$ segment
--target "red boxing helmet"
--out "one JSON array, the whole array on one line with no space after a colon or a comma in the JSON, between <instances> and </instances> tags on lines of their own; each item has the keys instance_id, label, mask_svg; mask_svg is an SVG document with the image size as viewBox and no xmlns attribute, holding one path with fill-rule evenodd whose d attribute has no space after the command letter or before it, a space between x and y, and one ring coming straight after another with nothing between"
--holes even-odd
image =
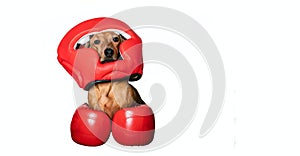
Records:
<instances>
[{"instance_id":1,"label":"red boxing helmet","mask_svg":"<svg viewBox=\"0 0 300 156\"><path fill-rule=\"evenodd\" d=\"M116 19L110 18L95 18L83 22L77 25L70 30L63 38L60 43L58 47L58 61L64 68L75 80L80 87L87 90L92 86L97 83L106 82L123 79L127 79L130 81L136 81L140 79L143 73L142 43L141 39L128 25L121 21ZM108 29L116 29L124 32L128 34L131 38L128 39L122 42L119 47L119 52L122 57L122 60L119 60L102 64L100 62L98 53L93 49L89 48L85 48L75 49L75 44L84 36L88 34L99 32Z\"/></svg>"}]
</instances>

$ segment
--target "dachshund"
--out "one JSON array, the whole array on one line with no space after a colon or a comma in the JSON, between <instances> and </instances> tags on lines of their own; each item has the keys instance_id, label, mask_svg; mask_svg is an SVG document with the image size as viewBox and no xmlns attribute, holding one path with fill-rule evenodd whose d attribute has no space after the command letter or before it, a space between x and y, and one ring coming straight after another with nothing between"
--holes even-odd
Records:
<instances>
[{"instance_id":1,"label":"dachshund","mask_svg":"<svg viewBox=\"0 0 300 156\"><path fill-rule=\"evenodd\" d=\"M138 92L132 85L128 83L128 80L121 80L117 81L94 84L88 91L88 104L90 108L96 110L100 110L104 112L111 118L113 118L114 114L119 110L123 108L132 107L140 105L145 104ZM111 31L90 35L90 40L83 47L95 49L99 55L99 59L100 63L104 63L116 61L121 58L119 51L119 46L126 38Z\"/></svg>"}]
</instances>

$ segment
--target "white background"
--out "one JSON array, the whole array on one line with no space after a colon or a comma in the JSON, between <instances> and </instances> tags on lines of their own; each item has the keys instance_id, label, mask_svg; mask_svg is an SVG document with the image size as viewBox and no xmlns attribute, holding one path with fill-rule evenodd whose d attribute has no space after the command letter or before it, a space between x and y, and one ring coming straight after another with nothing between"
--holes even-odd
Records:
<instances>
[{"instance_id":1,"label":"white background","mask_svg":"<svg viewBox=\"0 0 300 156\"><path fill-rule=\"evenodd\" d=\"M180 137L169 145L155 151L141 154L146 155L176 153L180 154L225 155L299 155L300 135L299 121L300 117L300 101L299 97L300 89L300 73L299 69L300 35L300 13L298 1L285 0L280 1L254 0L250 1L232 0L224 1L220 0L202 1L197 2L165 0L147 2L141 1L126 1L122 0L106 1L87 0L83 1L58 2L52 1L45 2L37 1L3 1L0 7L1 24L0 39L2 44L0 61L1 79L0 83L2 107L0 111L0 155L105 155L109 154L136 155L140 154L124 152L110 147L106 145L95 148L80 146L72 142L70 137L69 126L74 109L73 80L56 61L56 49L60 40L67 31L80 22L91 18L103 16L110 16L125 9L142 6L152 5L169 7L183 12L198 21L209 33L215 42L223 59L226 72L226 97L222 113L213 130L203 138L198 137L201 124L206 111L209 95L204 96L197 115L187 131ZM203 75L204 79L198 82L205 84L208 73L204 70L196 76ZM149 100L148 93L141 90L144 98ZM166 104L164 108L171 108L170 104ZM209 90L209 85L203 86ZM162 110L158 116L163 116ZM148 79L152 77L149 73ZM202 88L202 93L206 90ZM167 94L172 94L172 90Z\"/></svg>"}]
</instances>

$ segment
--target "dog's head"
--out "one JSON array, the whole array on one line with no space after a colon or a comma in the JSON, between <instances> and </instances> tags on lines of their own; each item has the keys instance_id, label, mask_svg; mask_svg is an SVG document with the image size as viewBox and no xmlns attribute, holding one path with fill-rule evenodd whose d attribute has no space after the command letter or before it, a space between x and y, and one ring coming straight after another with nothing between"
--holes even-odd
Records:
<instances>
[{"instance_id":1,"label":"dog's head","mask_svg":"<svg viewBox=\"0 0 300 156\"><path fill-rule=\"evenodd\" d=\"M120 56L119 49L119 45L124 41L124 37L115 33L116 32L109 31L107 32L103 32L91 35L90 36L90 40L85 45L86 48L91 48L95 49L98 53L100 58L100 62L102 63L111 62L118 60Z\"/></svg>"}]
</instances>

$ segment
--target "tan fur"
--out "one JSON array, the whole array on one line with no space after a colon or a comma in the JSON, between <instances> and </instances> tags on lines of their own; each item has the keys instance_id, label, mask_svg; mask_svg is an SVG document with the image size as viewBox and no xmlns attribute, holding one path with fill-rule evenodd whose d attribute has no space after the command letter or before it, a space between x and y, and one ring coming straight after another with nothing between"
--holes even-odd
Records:
<instances>
[{"instance_id":1,"label":"tan fur","mask_svg":"<svg viewBox=\"0 0 300 156\"><path fill-rule=\"evenodd\" d=\"M88 93L88 101L90 108L97 110L100 110L105 112L109 115L108 116L112 118L116 111L120 110L122 108L130 107L138 105L144 103L136 89L132 86L126 81L116 81L118 82L113 82L101 83L97 84L90 89Z\"/></svg>"},{"instance_id":2,"label":"tan fur","mask_svg":"<svg viewBox=\"0 0 300 156\"><path fill-rule=\"evenodd\" d=\"M120 44L123 40L121 36L113 32L109 31L108 32L104 32L92 35L89 42L85 44L85 47L90 48L91 48L95 49L98 53L100 57L100 60L101 62L105 60L106 58L104 51L106 48L110 48L114 50L114 53L112 58L115 60L117 60L118 54L118 48ZM113 39L115 37L119 38L119 40L118 42L114 42ZM100 43L98 44L94 44L95 39L96 40L100 40Z\"/></svg>"},{"instance_id":3,"label":"tan fur","mask_svg":"<svg viewBox=\"0 0 300 156\"><path fill-rule=\"evenodd\" d=\"M88 103L90 108L96 110L100 110L106 112L111 119L115 113L122 108L130 107L135 106L140 104L144 104L144 102L141 98L137 90L133 86L129 84L127 80L123 80L121 81L102 83L97 84L90 88L88 92ZM91 48L95 49L98 53L100 57L100 61L105 60L104 49L108 47L114 49L114 51L118 53L118 46L123 40L121 37L113 32L104 32L97 34L93 35L90 40L85 46ZM112 39L114 37L119 37L119 42L113 42ZM93 44L96 39L100 40L101 44L96 44L98 45ZM117 53L113 57L114 60L117 60Z\"/></svg>"}]
</instances>

